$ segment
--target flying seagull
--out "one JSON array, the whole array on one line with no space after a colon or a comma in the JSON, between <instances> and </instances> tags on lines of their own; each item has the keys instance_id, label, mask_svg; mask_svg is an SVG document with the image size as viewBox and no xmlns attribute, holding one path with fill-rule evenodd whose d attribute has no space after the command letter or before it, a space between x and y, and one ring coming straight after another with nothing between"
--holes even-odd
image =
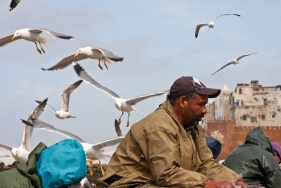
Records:
<instances>
[{"instance_id":1,"label":"flying seagull","mask_svg":"<svg viewBox=\"0 0 281 188\"><path fill-rule=\"evenodd\" d=\"M0 39L0 47L1 47L9 43L19 39L23 39L29 41L34 42L36 46L37 51L41 54L45 52L41 45L42 44L47 44L50 38L49 37L45 37L40 35L41 34L44 32L56 37L63 39L71 39L75 37L55 32L47 29L42 28L28 29L30 28L25 28L16 31L12 34L4 37ZM41 51L38 47L37 44L39 44L41 49Z\"/></svg>"},{"instance_id":2,"label":"flying seagull","mask_svg":"<svg viewBox=\"0 0 281 188\"><path fill-rule=\"evenodd\" d=\"M116 55L112 52L106 49L102 48L84 47L85 48L80 48L76 53L68 56L63 59L58 63L52 67L48 69L40 68L43 70L56 70L63 69L70 65L71 65L72 62L75 62L89 58L90 59L95 59L99 61L98 65L101 70L103 70L102 66L100 65L100 61L103 60L103 62L106 68L108 69L107 63L111 64L111 61L119 62L120 60L121 62L123 61L123 57L120 57Z\"/></svg>"},{"instance_id":3,"label":"flying seagull","mask_svg":"<svg viewBox=\"0 0 281 188\"><path fill-rule=\"evenodd\" d=\"M115 100L115 106L118 110L122 111L122 113L119 119L119 126L121 122L121 117L123 116L124 112L127 112L128 114L127 128L129 125L129 121L130 111L135 110L137 111L134 105L143 100L148 98L161 95L169 91L170 90L161 91L149 94L147 94L139 96L129 99L124 99L122 98L117 94L113 91L103 86L97 82L89 75L87 73L79 64L75 63L73 63L74 68L79 77L88 83L100 90L106 93L110 96Z\"/></svg>"},{"instance_id":4,"label":"flying seagull","mask_svg":"<svg viewBox=\"0 0 281 188\"><path fill-rule=\"evenodd\" d=\"M24 120L20 120L24 123L33 128L45 129L44 130L57 133L65 136L69 138L75 139L80 142L83 147L84 150L87 157L87 159L94 160L106 159L110 156L108 156L102 153L101 149L106 147L113 146L121 142L124 137L125 136L122 136L107 140L99 143L93 144L87 143L83 140L77 136L69 132L63 130L57 129L53 126L38 119L32 122L28 122Z\"/></svg>"},{"instance_id":5,"label":"flying seagull","mask_svg":"<svg viewBox=\"0 0 281 188\"><path fill-rule=\"evenodd\" d=\"M29 153L31 152L30 141L32 135L33 129L34 128L27 125L25 125L23 133L22 141L20 147L16 148L11 148L7 146L1 144L0 147L10 151L15 160L21 163L25 163L27 161ZM30 123L34 121L40 116L43 111L48 99L45 99L41 104L36 107L28 117L26 121L24 122Z\"/></svg>"},{"instance_id":6,"label":"flying seagull","mask_svg":"<svg viewBox=\"0 0 281 188\"><path fill-rule=\"evenodd\" d=\"M233 15L241 17L240 16L239 14L235 14L225 13L226 14L219 15L219 16L214 19L216 20L212 20L214 21L208 23L198 24L196 27L195 33L195 37L197 38L199 33L200 28L204 26L208 26L209 28L209 29L214 27L214 22L220 17L226 15Z\"/></svg>"},{"instance_id":7,"label":"flying seagull","mask_svg":"<svg viewBox=\"0 0 281 188\"><path fill-rule=\"evenodd\" d=\"M122 132L121 131L120 126L117 119L115 119L115 129L117 136L122 136Z\"/></svg>"},{"instance_id":8,"label":"flying seagull","mask_svg":"<svg viewBox=\"0 0 281 188\"><path fill-rule=\"evenodd\" d=\"M20 2L22 0L12 0L10 4L10 10L9 8L10 11L14 9Z\"/></svg>"},{"instance_id":9,"label":"flying seagull","mask_svg":"<svg viewBox=\"0 0 281 188\"><path fill-rule=\"evenodd\" d=\"M71 85L67 88L65 89L61 95L62 101L62 109L58 111L56 111L53 107L48 104L47 104L54 112L56 117L60 119L73 118L77 118L69 113L69 105L70 95L83 81L84 80L80 80ZM40 104L41 102L42 101L35 100L36 102Z\"/></svg>"},{"instance_id":10,"label":"flying seagull","mask_svg":"<svg viewBox=\"0 0 281 188\"><path fill-rule=\"evenodd\" d=\"M257 53L256 51L255 53L247 54L241 56L236 59L235 59L232 61L226 64L214 73L211 75L213 75L224 68L232 64L236 65L237 64L240 62L238 61L244 57L252 55Z\"/></svg>"}]
</instances>

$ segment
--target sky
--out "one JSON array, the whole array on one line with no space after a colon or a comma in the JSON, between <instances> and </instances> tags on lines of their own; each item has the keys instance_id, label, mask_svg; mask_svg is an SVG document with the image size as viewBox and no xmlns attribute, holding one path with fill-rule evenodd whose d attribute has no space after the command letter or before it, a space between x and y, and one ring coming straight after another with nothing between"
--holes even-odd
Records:
<instances>
[{"instance_id":1,"label":"sky","mask_svg":"<svg viewBox=\"0 0 281 188\"><path fill-rule=\"evenodd\" d=\"M74 40L63 40L55 37L50 44L43 47L47 53L40 55L36 50L34 43L23 40L18 40L0 48L1 67L0 72L0 107L1 129L0 143L12 147L20 147L24 126L19 119L26 119L36 106L35 100L43 100L48 97L48 103L59 111L61 107L61 92L79 79L72 66L56 71L41 71L41 67L48 68L56 64L63 58L76 52L79 48L88 46L105 48L124 58L123 62L109 64L109 69L100 70L96 61L90 60L80 61L81 66L98 82L114 91L122 97L127 99L140 95L169 89L175 80L182 76L194 76L203 82L207 87L216 88L222 88L225 83L230 91L234 90L237 83L248 83L252 80L258 80L265 86L271 86L280 85L281 55L281 22L280 1L242 0L231 1L217 0L210 1L164 0L98 0L81 0L77 1L61 0L23 0L13 11L9 11L10 0L0 0L0 37L7 36L22 28L45 28L74 36ZM71 94L69 112L77 118L63 120L57 119L52 111L47 106L39 119L56 127L70 132L90 143L96 143L115 137L114 120L119 118L122 112L115 108L113 98L84 82ZM143 100L135 106L140 112L132 111L130 118L130 126L152 112L166 99L166 95ZM32 136L31 147L33 148L41 141L49 146L65 138L64 136L42 130L35 129ZM236 13L242 16L223 16L216 21L213 29L202 27L197 39L194 37L196 24L209 22L222 13ZM225 64L242 55L257 52L257 54L243 58L238 65L232 65L213 75L210 75ZM121 129L124 136L129 131L130 127L126 127L127 113L122 118Z\"/></svg>"}]
</instances>

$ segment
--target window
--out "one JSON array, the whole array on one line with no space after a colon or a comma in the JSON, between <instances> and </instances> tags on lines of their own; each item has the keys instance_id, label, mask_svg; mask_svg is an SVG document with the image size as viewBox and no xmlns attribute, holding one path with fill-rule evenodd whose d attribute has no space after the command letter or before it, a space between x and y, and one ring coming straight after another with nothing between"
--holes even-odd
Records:
<instances>
[{"instance_id":1,"label":"window","mask_svg":"<svg viewBox=\"0 0 281 188\"><path fill-rule=\"evenodd\" d=\"M239 94L242 94L242 88L239 89Z\"/></svg>"},{"instance_id":2,"label":"window","mask_svg":"<svg viewBox=\"0 0 281 188\"><path fill-rule=\"evenodd\" d=\"M236 106L239 106L239 100L237 98L235 105L236 103Z\"/></svg>"},{"instance_id":3,"label":"window","mask_svg":"<svg viewBox=\"0 0 281 188\"><path fill-rule=\"evenodd\" d=\"M260 117L264 120L265 119L265 115L264 114Z\"/></svg>"},{"instance_id":4,"label":"window","mask_svg":"<svg viewBox=\"0 0 281 188\"><path fill-rule=\"evenodd\" d=\"M267 98L263 98L264 102L264 105L267 105Z\"/></svg>"},{"instance_id":5,"label":"window","mask_svg":"<svg viewBox=\"0 0 281 188\"><path fill-rule=\"evenodd\" d=\"M275 118L276 114L272 114L272 118Z\"/></svg>"},{"instance_id":6,"label":"window","mask_svg":"<svg viewBox=\"0 0 281 188\"><path fill-rule=\"evenodd\" d=\"M247 115L243 115L242 119L245 120L247 120Z\"/></svg>"}]
</instances>

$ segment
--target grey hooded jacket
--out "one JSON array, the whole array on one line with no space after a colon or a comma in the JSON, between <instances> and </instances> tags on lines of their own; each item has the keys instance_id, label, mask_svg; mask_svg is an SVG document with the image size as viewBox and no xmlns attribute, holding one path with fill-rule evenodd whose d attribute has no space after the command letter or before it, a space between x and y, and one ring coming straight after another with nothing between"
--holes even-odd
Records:
<instances>
[{"instance_id":1,"label":"grey hooded jacket","mask_svg":"<svg viewBox=\"0 0 281 188\"><path fill-rule=\"evenodd\" d=\"M273 149L270 143L270 139L262 129L260 126L258 126L250 131L247 135L244 144L237 147L225 160L224 165L229 168L233 170L242 176L244 182L251 185L260 184L268 188L277 188L281 187L281 171L277 162L273 155Z\"/></svg>"}]
</instances>

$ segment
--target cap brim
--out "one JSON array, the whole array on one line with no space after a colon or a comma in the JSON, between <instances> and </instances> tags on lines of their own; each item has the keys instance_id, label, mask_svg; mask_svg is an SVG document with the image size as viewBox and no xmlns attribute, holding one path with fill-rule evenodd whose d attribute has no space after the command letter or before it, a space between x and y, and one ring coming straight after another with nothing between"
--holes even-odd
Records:
<instances>
[{"instance_id":1,"label":"cap brim","mask_svg":"<svg viewBox=\"0 0 281 188\"><path fill-rule=\"evenodd\" d=\"M221 90L219 89L207 88L205 88L200 90L194 91L194 92L198 94L205 95L206 95L210 98L214 98L218 96L220 94Z\"/></svg>"}]
</instances>

